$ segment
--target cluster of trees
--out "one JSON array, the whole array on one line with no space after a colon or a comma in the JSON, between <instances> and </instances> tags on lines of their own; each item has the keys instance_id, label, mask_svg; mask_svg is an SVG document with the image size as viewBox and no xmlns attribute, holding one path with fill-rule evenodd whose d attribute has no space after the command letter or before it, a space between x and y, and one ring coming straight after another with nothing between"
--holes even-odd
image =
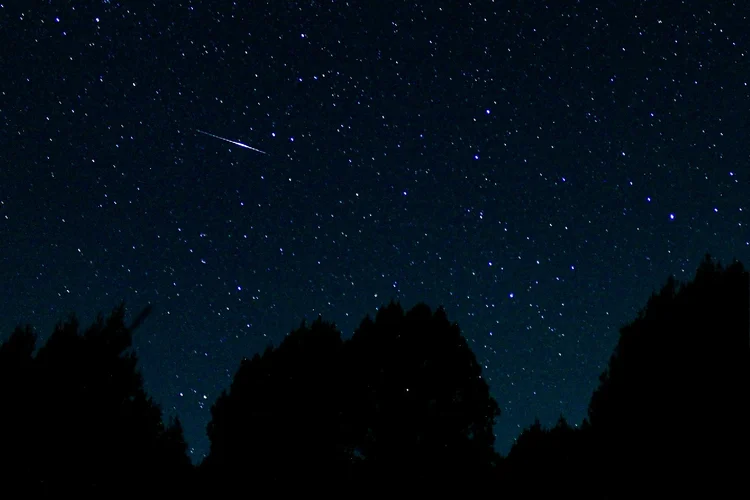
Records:
<instances>
[{"instance_id":1,"label":"cluster of trees","mask_svg":"<svg viewBox=\"0 0 750 500\"><path fill-rule=\"evenodd\" d=\"M79 323L74 316L59 324L43 346L36 351L36 337L30 326L18 327L0 347L0 463L3 485L9 491L24 491L32 495L65 492L110 494L114 484L122 494L169 486L191 469L179 419L164 424L160 409L146 393L135 355L130 349L133 331L151 310L145 309L129 328L124 323L125 310L121 304L106 321L101 316L84 332L79 332Z\"/></svg>"},{"instance_id":2,"label":"cluster of trees","mask_svg":"<svg viewBox=\"0 0 750 500\"><path fill-rule=\"evenodd\" d=\"M18 486L31 493L104 492L171 491L212 494L265 485L269 492L314 491L341 493L352 491L390 491L396 486L435 491L451 486L485 491L495 485L503 491L533 496L568 494L593 498L622 498L662 491L672 495L710 485L715 496L720 487L738 486L747 466L750 365L750 277L738 261L725 268L707 256L692 282L680 285L671 277L659 293L655 293L635 320L621 329L619 341L589 405L589 419L572 427L562 417L556 426L545 430L538 421L523 431L506 458L494 452L493 425L500 412L481 374L481 368L456 324L448 320L445 311L421 304L406 312L394 302L380 309L373 320L368 315L350 339L343 341L334 324L319 319L288 334L280 345L242 361L230 388L215 401L207 431L211 444L209 456L195 468L188 459L179 419L164 423L160 408L146 395L131 346L132 333L150 311L146 309L132 326L125 327L123 305L80 334L75 316L59 326L36 354L36 338L30 327L18 328L0 347L0 458L6 486Z\"/></svg>"},{"instance_id":3,"label":"cluster of trees","mask_svg":"<svg viewBox=\"0 0 750 500\"><path fill-rule=\"evenodd\" d=\"M747 456L750 434L750 278L743 265L736 261L725 268L707 255L699 267L693 281L683 284L670 277L659 293L654 293L635 320L621 328L619 340L589 404L588 417L579 428L571 429L563 419L553 429L542 429L538 421L519 436L506 461L519 487L524 484L540 493L567 491L595 498L628 498L661 494L671 497L686 493L692 497L703 491L713 497L731 497L747 489L744 479L750 460ZM555 480L535 483L529 478L542 476Z\"/></svg>"},{"instance_id":4,"label":"cluster of trees","mask_svg":"<svg viewBox=\"0 0 750 500\"><path fill-rule=\"evenodd\" d=\"M291 477L314 488L346 489L361 484L379 484L384 477L400 483L449 482L457 473L470 478L489 472L494 456L493 422L500 411L481 375L480 367L457 326L449 322L442 308L433 313L427 305L418 305L405 314L399 305L393 303L379 310L374 321L366 317L350 340L344 342L334 325L319 318L310 325L303 324L287 336L279 347L243 361L228 392L223 393L214 404L208 430L211 446L209 456L201 467L212 483L228 485L242 476L241 471L252 471L264 478L264 483L283 488Z\"/></svg>"}]
</instances>

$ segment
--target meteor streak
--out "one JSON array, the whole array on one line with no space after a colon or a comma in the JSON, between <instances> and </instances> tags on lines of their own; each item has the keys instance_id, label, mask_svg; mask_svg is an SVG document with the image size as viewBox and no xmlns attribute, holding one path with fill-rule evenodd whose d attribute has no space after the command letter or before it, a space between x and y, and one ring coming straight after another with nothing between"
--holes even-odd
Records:
<instances>
[{"instance_id":1,"label":"meteor streak","mask_svg":"<svg viewBox=\"0 0 750 500\"><path fill-rule=\"evenodd\" d=\"M255 151L267 155L268 153L240 142L235 141L215 135L198 129L194 129L196 132L218 139L237 145L241 147Z\"/></svg>"}]
</instances>

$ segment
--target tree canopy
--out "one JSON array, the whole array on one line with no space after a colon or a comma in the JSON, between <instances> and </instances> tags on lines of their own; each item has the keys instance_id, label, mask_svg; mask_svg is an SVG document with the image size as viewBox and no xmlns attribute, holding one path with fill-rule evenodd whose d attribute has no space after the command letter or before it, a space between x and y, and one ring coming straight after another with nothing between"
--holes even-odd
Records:
<instances>
[{"instance_id":1,"label":"tree canopy","mask_svg":"<svg viewBox=\"0 0 750 500\"><path fill-rule=\"evenodd\" d=\"M17 485L32 493L88 492L107 493L113 484L122 484L119 493L167 485L190 469L179 419L164 426L160 409L145 392L135 353L131 349L133 327L125 327L123 303L105 320L101 315L83 333L79 333L79 323L74 315L58 324L44 345L34 354L37 338L30 326L20 327L0 346L0 397L4 405L0 417L0 450L6 488ZM149 313L146 308L138 318L141 322Z\"/></svg>"},{"instance_id":2,"label":"tree canopy","mask_svg":"<svg viewBox=\"0 0 750 500\"><path fill-rule=\"evenodd\" d=\"M334 325L318 319L309 326L303 323L300 328L290 333L276 350L270 347L264 353L242 361L229 390L221 395L211 409L212 418L207 429L211 444L210 453L204 463L205 470L217 481L230 484L242 477L241 471L251 471L255 476L263 478L263 484L278 489L288 482L289 477L303 477L308 481L316 479L321 470L339 470L348 464L349 455L338 438L342 399L339 364L342 341Z\"/></svg>"},{"instance_id":3,"label":"tree canopy","mask_svg":"<svg viewBox=\"0 0 750 500\"><path fill-rule=\"evenodd\" d=\"M597 453L609 458L598 474L622 485L622 491L630 490L645 480L680 484L685 474L706 478L706 468L723 468L726 473L736 470L737 463L734 457L746 453L750 351L750 282L748 271L737 261L725 268L706 254L692 281L680 284L671 276L658 294L654 293L636 319L621 329L618 343L589 405L589 417L598 445ZM745 422L739 425L727 425L732 422Z\"/></svg>"},{"instance_id":4,"label":"tree canopy","mask_svg":"<svg viewBox=\"0 0 750 500\"><path fill-rule=\"evenodd\" d=\"M563 417L549 430L536 421L521 433L505 459L494 452L493 424L500 413L476 359L458 325L449 321L444 310L418 304L406 312L394 301L380 308L374 318L366 315L350 339L344 340L334 324L319 318L290 332L279 345L242 360L231 384L215 401L207 429L211 452L197 469L189 461L180 421L176 417L165 424L160 407L146 393L132 345L133 332L151 313L147 307L126 327L124 304L81 332L75 315L60 323L37 351L37 337L30 326L18 327L0 347L0 459L5 487L35 494L65 493L122 494L191 492L213 494L234 492L252 480L256 491L280 493L307 492L345 493L364 486L369 492L458 488L480 492L493 485L514 496L570 495L591 498L624 498L647 492L674 496L708 486L714 496L742 486L747 462L750 371L750 275L738 261L725 268L707 255L692 281L679 284L672 276L630 323L622 326L616 347L589 403L587 420L572 426Z\"/></svg>"},{"instance_id":5,"label":"tree canopy","mask_svg":"<svg viewBox=\"0 0 750 500\"><path fill-rule=\"evenodd\" d=\"M266 483L280 483L290 476L304 478L307 483L334 489L364 479L395 482L446 481L460 472L476 477L488 472L494 455L492 425L499 412L475 358L456 324L451 324L441 308L434 313L422 303L405 314L399 304L392 303L378 311L374 321L367 316L351 339L344 342L334 325L319 319L290 333L278 347L242 362L229 391L220 396L213 408L208 430L212 448L204 466L224 479L231 467L256 471L263 476Z\"/></svg>"}]
</instances>

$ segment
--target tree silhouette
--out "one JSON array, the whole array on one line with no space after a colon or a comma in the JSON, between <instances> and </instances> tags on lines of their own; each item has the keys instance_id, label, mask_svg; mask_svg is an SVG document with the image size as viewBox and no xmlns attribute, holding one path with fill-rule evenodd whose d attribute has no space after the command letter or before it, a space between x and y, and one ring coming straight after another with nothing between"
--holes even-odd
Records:
<instances>
[{"instance_id":1,"label":"tree silhouette","mask_svg":"<svg viewBox=\"0 0 750 500\"><path fill-rule=\"evenodd\" d=\"M34 436L29 434L28 411L36 401L31 391L34 382L33 357L36 341L36 337L30 325L23 328L19 326L7 340L0 345L0 411L0 470L11 472L10 480L19 479L23 482L30 474L32 469L33 447L28 445L33 442Z\"/></svg>"},{"instance_id":2,"label":"tree silhouette","mask_svg":"<svg viewBox=\"0 0 750 500\"><path fill-rule=\"evenodd\" d=\"M697 485L711 482L714 489L723 484L737 483L748 461L737 459L747 453L748 437L747 425L750 354L750 282L747 271L736 261L725 269L706 255L692 282L680 286L671 276L658 294L654 294L635 320L621 329L619 341L589 405L589 415L597 446L595 454L603 459L596 462L596 473L611 489L610 498L624 497L646 487L659 487L674 494L679 491L693 491Z\"/></svg>"},{"instance_id":3,"label":"tree silhouette","mask_svg":"<svg viewBox=\"0 0 750 500\"><path fill-rule=\"evenodd\" d=\"M335 326L318 319L309 327L305 324L287 336L276 350L272 348L241 363L229 391L222 394L212 408L212 419L207 428L211 444L210 454L201 466L206 481L227 486L246 479L247 473L277 491L302 484L314 491L341 491L357 483L371 488L430 482L436 484L487 480L494 459L492 426L499 412L496 402L491 398L479 365L455 324L449 323L442 308L433 313L422 303L405 314L399 305L393 303L380 309L374 321L366 317L351 339L343 343Z\"/></svg>"},{"instance_id":4,"label":"tree silhouette","mask_svg":"<svg viewBox=\"0 0 750 500\"><path fill-rule=\"evenodd\" d=\"M587 421L580 427L571 427L561 415L556 425L550 429L543 428L538 419L519 435L509 453L503 468L501 477L507 490L535 498L550 495L567 495L586 498L601 498L600 492L590 493L582 486L590 481L590 470L587 465L591 459L590 436L590 427Z\"/></svg>"},{"instance_id":5,"label":"tree silhouette","mask_svg":"<svg viewBox=\"0 0 750 500\"><path fill-rule=\"evenodd\" d=\"M171 426L164 426L159 407L146 395L134 352L130 351L133 329L124 325L125 308L121 303L106 321L101 316L81 335L77 319L73 315L64 323L59 323L47 341L33 357L36 338L29 326L16 329L9 339L0 346L0 390L3 403L1 441L5 488L16 485L36 494L68 492L112 493L111 487L116 486L118 495L144 489L170 488L190 470L180 423L175 420ZM142 322L149 310L144 310L137 321Z\"/></svg>"},{"instance_id":6,"label":"tree silhouette","mask_svg":"<svg viewBox=\"0 0 750 500\"><path fill-rule=\"evenodd\" d=\"M505 460L494 453L493 425L500 411L481 375L481 368L457 325L448 321L445 311L420 304L406 312L394 301L379 309L373 320L367 315L349 340L343 341L335 325L318 319L289 333L279 346L242 361L230 387L215 402L207 429L211 451L197 471L191 467L179 418L164 424L161 410L146 393L131 344L133 331L145 321L151 308L144 309L127 328L122 304L105 320L101 315L81 334L76 316L58 324L44 345L35 353L37 338L30 326L18 327L0 347L0 459L5 487L40 495L53 493L116 494L197 492L202 485L207 493L246 491L249 479L263 493L313 492L344 493L363 486L371 492L437 491L448 488L482 491L493 478L508 493L527 496L569 495L609 499L658 494L676 496L710 486L711 496L724 496L742 485L747 464L750 372L750 275L738 261L725 268L706 256L692 281L681 285L672 276L631 323L621 327L618 343L589 405L589 419L572 428L563 417L549 430L537 421L522 432Z\"/></svg>"},{"instance_id":7,"label":"tree silhouette","mask_svg":"<svg viewBox=\"0 0 750 500\"><path fill-rule=\"evenodd\" d=\"M202 465L203 472L210 480L229 487L246 480L249 473L267 488L282 489L290 484L291 479L310 488L321 487L345 471L350 458L338 439L342 403L339 362L342 339L335 326L318 318L309 326L304 323L296 330L290 333L276 349L269 347L264 353L242 361L228 392L223 392L211 409L212 418L206 429L211 442L210 453Z\"/></svg>"},{"instance_id":8,"label":"tree silhouette","mask_svg":"<svg viewBox=\"0 0 750 500\"><path fill-rule=\"evenodd\" d=\"M401 484L430 484L436 487L449 483L474 484L487 480L495 459L493 425L500 411L481 375L481 368L456 324L450 323L442 307L433 313L426 304L418 304L405 314L400 305L392 302L379 310L374 321L367 317L344 347L347 366L346 371L351 403L347 419L352 433L350 441L367 465L367 473L376 478L386 478Z\"/></svg>"}]
</instances>

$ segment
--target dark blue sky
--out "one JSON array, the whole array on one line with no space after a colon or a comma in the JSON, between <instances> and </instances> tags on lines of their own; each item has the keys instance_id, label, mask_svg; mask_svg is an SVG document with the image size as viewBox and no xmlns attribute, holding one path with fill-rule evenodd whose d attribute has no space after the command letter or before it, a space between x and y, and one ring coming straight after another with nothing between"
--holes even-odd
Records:
<instances>
[{"instance_id":1,"label":"dark blue sky","mask_svg":"<svg viewBox=\"0 0 750 500\"><path fill-rule=\"evenodd\" d=\"M577 424L584 418L589 398L617 340L617 331L671 275L690 280L703 254L750 263L750 118L750 7L743 2L640 2L554 1L397 2L389 1L233 2L218 0L178 2L11 2L0 5L0 325L4 338L18 323L31 323L44 338L71 311L87 324L125 299L132 316L150 302L155 311L134 337L147 388L168 415L180 415L196 458L208 450L205 429L211 404L229 384L241 358L276 344L305 318L335 321L347 338L362 318L393 298L408 308L421 301L444 308L470 342L502 412L497 425L498 449L506 453L514 437L536 417L550 425L561 413ZM197 129L260 149L266 155L199 133Z\"/></svg>"}]
</instances>

